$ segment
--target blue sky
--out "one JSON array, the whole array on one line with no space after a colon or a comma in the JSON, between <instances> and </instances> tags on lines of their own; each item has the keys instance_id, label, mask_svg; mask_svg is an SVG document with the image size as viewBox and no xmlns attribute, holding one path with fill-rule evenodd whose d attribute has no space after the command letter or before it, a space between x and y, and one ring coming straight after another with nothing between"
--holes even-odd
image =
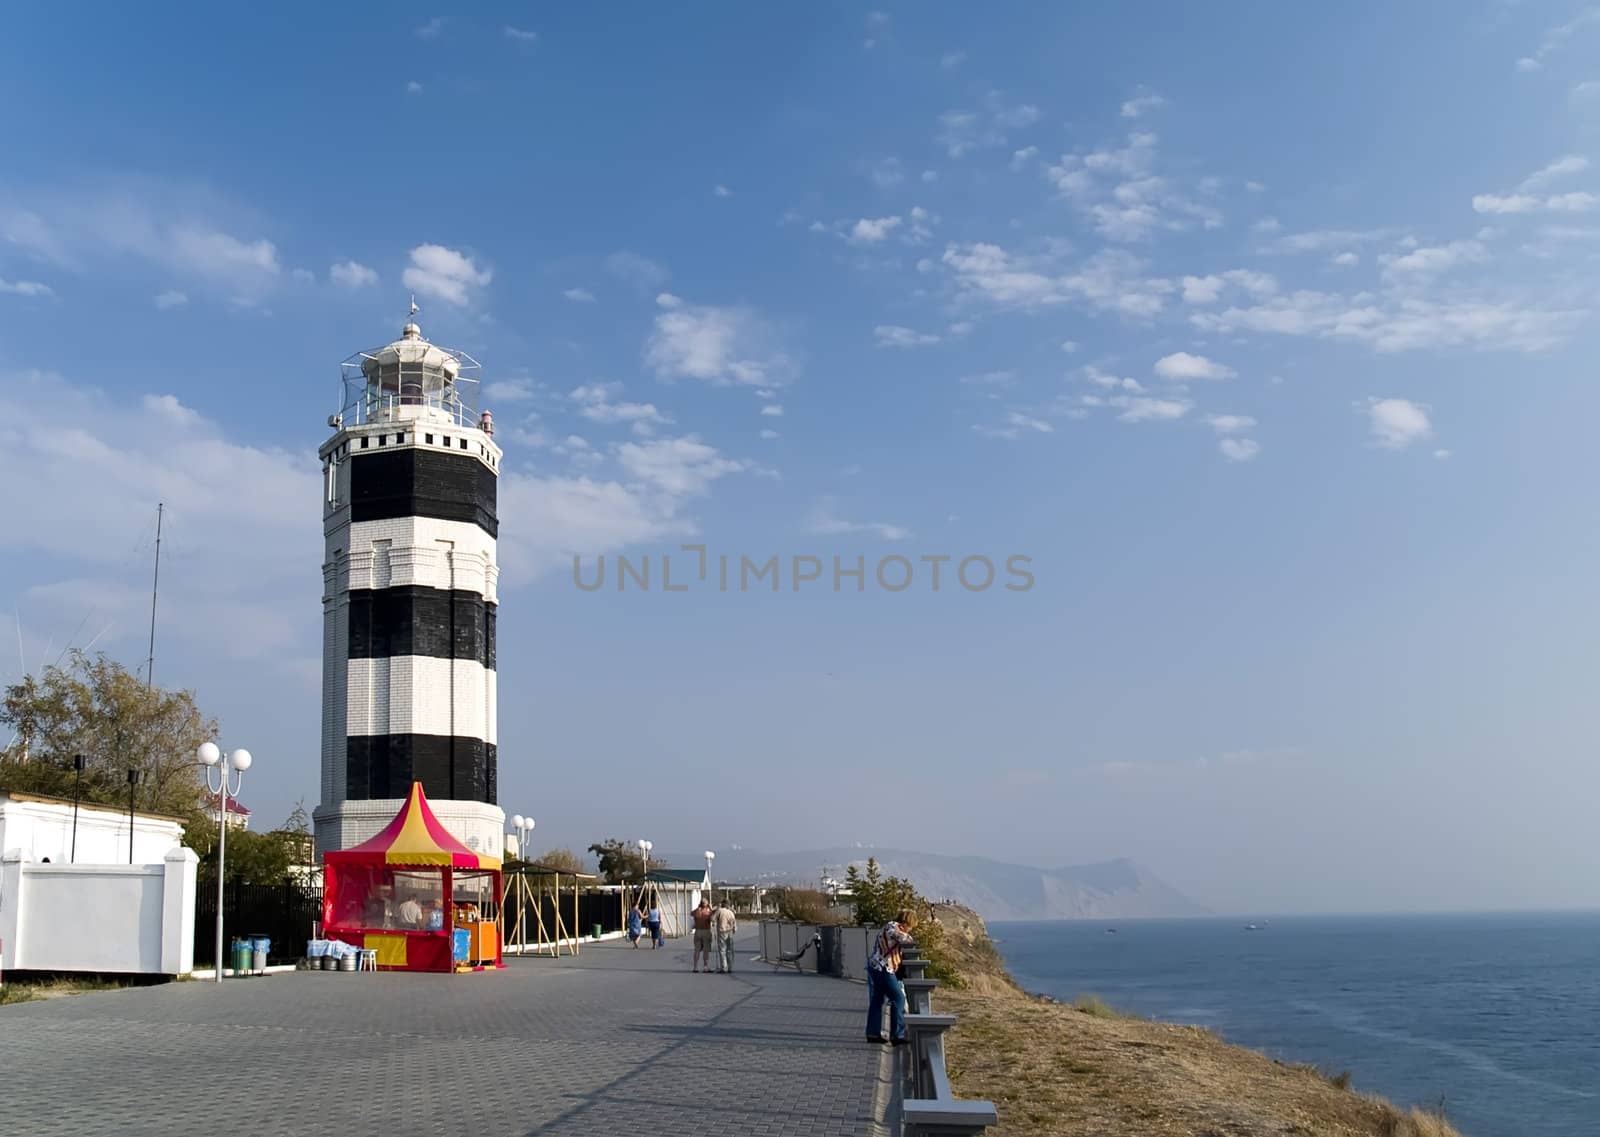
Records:
<instances>
[{"instance_id":1,"label":"blue sky","mask_svg":"<svg viewBox=\"0 0 1600 1137\"><path fill-rule=\"evenodd\" d=\"M13 410L0 428L2 585L18 609L27 668L89 640L133 664L143 659L155 502L168 503L156 680L189 686L257 758L245 797L270 822L317 793L320 541L316 448L337 405L339 359L394 338L413 291L427 336L481 358L502 445L501 804L537 818L539 845L649 835L661 849L877 842L1054 864L1129 854L1214 907L1270 911L1599 904L1600 854L1592 840L1596 536L1593 353L1600 223L1600 9L1565 3L1359 6L851 6L573 9L259 8L240 13L110 8L81 28L18 12L0 52L0 379ZM571 556L681 557L685 541L731 557L908 558L917 574L910 589L736 591L579 591ZM931 588L925 557L1030 557L1031 590Z\"/></svg>"}]
</instances>

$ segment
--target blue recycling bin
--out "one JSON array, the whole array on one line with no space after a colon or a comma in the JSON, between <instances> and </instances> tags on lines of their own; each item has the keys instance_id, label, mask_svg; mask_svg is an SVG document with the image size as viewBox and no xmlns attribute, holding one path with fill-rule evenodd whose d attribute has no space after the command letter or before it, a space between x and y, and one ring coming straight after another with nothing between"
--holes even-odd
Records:
<instances>
[{"instance_id":1,"label":"blue recycling bin","mask_svg":"<svg viewBox=\"0 0 1600 1137\"><path fill-rule=\"evenodd\" d=\"M452 962L461 963L468 961L469 957L471 940L470 931L464 928L454 928L452 932Z\"/></svg>"}]
</instances>

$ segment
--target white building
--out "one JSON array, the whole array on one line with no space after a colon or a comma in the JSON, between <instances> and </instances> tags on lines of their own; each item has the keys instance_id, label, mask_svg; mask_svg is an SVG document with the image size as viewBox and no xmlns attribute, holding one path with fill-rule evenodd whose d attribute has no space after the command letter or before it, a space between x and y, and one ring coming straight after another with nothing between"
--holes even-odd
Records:
<instances>
[{"instance_id":1,"label":"white building","mask_svg":"<svg viewBox=\"0 0 1600 1137\"><path fill-rule=\"evenodd\" d=\"M129 837L130 819L128 810L100 804L79 803L74 823L74 806L71 800L13 791L0 791L0 855L15 851L35 863L117 865L158 864L183 841L184 824L174 817L134 811L132 824L133 837L131 861Z\"/></svg>"}]
</instances>

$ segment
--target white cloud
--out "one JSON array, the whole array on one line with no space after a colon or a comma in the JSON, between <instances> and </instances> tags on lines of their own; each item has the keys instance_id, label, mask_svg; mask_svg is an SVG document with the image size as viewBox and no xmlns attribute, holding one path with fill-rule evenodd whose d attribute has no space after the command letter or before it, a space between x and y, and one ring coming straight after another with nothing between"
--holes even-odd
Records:
<instances>
[{"instance_id":1,"label":"white cloud","mask_svg":"<svg viewBox=\"0 0 1600 1137\"><path fill-rule=\"evenodd\" d=\"M920 333L906 327L891 325L877 325L873 330L877 347L905 348L930 345L940 342L940 338L937 334Z\"/></svg>"},{"instance_id":2,"label":"white cloud","mask_svg":"<svg viewBox=\"0 0 1600 1137\"><path fill-rule=\"evenodd\" d=\"M646 349L646 361L661 379L692 378L718 385L775 386L789 378L794 368L791 359L770 345L774 336L763 321L747 308L692 305L667 292L657 296L658 313Z\"/></svg>"},{"instance_id":3,"label":"white cloud","mask_svg":"<svg viewBox=\"0 0 1600 1137\"><path fill-rule=\"evenodd\" d=\"M1079 349L1079 344L1075 341L1067 340L1060 343L1060 350L1068 354L1076 353Z\"/></svg>"},{"instance_id":4,"label":"white cloud","mask_svg":"<svg viewBox=\"0 0 1600 1137\"><path fill-rule=\"evenodd\" d=\"M658 262L627 250L622 250L607 256L606 269L613 275L642 291L659 289L669 278L668 270Z\"/></svg>"},{"instance_id":5,"label":"white cloud","mask_svg":"<svg viewBox=\"0 0 1600 1137\"><path fill-rule=\"evenodd\" d=\"M1574 85L1570 93L1571 97L1576 100L1588 100L1600 94L1600 81L1594 80L1585 80Z\"/></svg>"},{"instance_id":6,"label":"white cloud","mask_svg":"<svg viewBox=\"0 0 1600 1137\"><path fill-rule=\"evenodd\" d=\"M1589 170L1591 163L1585 156L1569 154L1555 160L1529 175L1510 194L1479 194L1472 198L1472 207L1477 213L1494 214L1519 214L1545 210L1559 212L1580 212L1592 209L1600 202L1592 193L1580 191L1542 196L1540 192L1553 181Z\"/></svg>"},{"instance_id":7,"label":"white cloud","mask_svg":"<svg viewBox=\"0 0 1600 1137\"><path fill-rule=\"evenodd\" d=\"M848 240L857 244L872 244L885 240L893 230L902 224L902 218L898 216L890 216L885 218L871 219L864 218L855 222L848 235Z\"/></svg>"},{"instance_id":8,"label":"white cloud","mask_svg":"<svg viewBox=\"0 0 1600 1137\"><path fill-rule=\"evenodd\" d=\"M1159 398L1144 396L1114 396L1104 400L1105 405L1119 409L1123 412L1117 416L1120 421L1134 423L1150 421L1171 421L1186 415L1193 405L1191 401L1174 398Z\"/></svg>"},{"instance_id":9,"label":"white cloud","mask_svg":"<svg viewBox=\"0 0 1600 1137\"><path fill-rule=\"evenodd\" d=\"M154 304L160 310L169 310L186 305L189 297L183 292L178 290L166 290L154 296Z\"/></svg>"},{"instance_id":10,"label":"white cloud","mask_svg":"<svg viewBox=\"0 0 1600 1137\"><path fill-rule=\"evenodd\" d=\"M1205 422L1219 434L1236 434L1250 429L1257 425L1257 420L1251 416L1230 414L1213 414L1205 416Z\"/></svg>"},{"instance_id":11,"label":"white cloud","mask_svg":"<svg viewBox=\"0 0 1600 1137\"><path fill-rule=\"evenodd\" d=\"M1181 281L1183 301L1188 304L1203 305L1216 302L1225 291L1236 288L1257 297L1272 296L1277 290L1277 280L1271 275L1250 270L1236 269L1203 277L1185 276Z\"/></svg>"},{"instance_id":12,"label":"white cloud","mask_svg":"<svg viewBox=\"0 0 1600 1137\"><path fill-rule=\"evenodd\" d=\"M580 287L573 287L563 291L563 296L570 301L581 303L595 303L595 295L588 290Z\"/></svg>"},{"instance_id":13,"label":"white cloud","mask_svg":"<svg viewBox=\"0 0 1600 1137\"><path fill-rule=\"evenodd\" d=\"M825 498L812 509L806 524L807 531L814 535L830 536L860 533L870 534L887 541L897 541L909 538L912 534L909 529L901 525L883 522L853 522L837 517L834 502Z\"/></svg>"},{"instance_id":14,"label":"white cloud","mask_svg":"<svg viewBox=\"0 0 1600 1137\"><path fill-rule=\"evenodd\" d=\"M423 89L423 85L419 82L415 80L407 81L406 88L406 92L413 95L422 93Z\"/></svg>"},{"instance_id":15,"label":"white cloud","mask_svg":"<svg viewBox=\"0 0 1600 1137\"><path fill-rule=\"evenodd\" d=\"M1142 262L1121 250L1105 249L1083 261L1076 271L1058 274L1042 271L1052 266L1048 258L1018 259L994 244L948 245L941 261L956 273L958 285L971 296L980 297L1003 308L1029 309L1079 301L1096 310L1111 311L1134 319L1147 319L1159 313L1173 287L1169 280L1142 277Z\"/></svg>"},{"instance_id":16,"label":"white cloud","mask_svg":"<svg viewBox=\"0 0 1600 1137\"><path fill-rule=\"evenodd\" d=\"M959 67L965 62L967 55L966 51L954 50L943 53L940 60L940 66L948 71Z\"/></svg>"},{"instance_id":17,"label":"white cloud","mask_svg":"<svg viewBox=\"0 0 1600 1137\"><path fill-rule=\"evenodd\" d=\"M537 31L521 29L510 25L505 25L502 30L502 34L506 39L523 46L530 46L538 42L539 36Z\"/></svg>"},{"instance_id":18,"label":"white cloud","mask_svg":"<svg viewBox=\"0 0 1600 1137\"><path fill-rule=\"evenodd\" d=\"M1255 458L1259 452L1260 448L1258 443L1252 439L1222 438L1218 444L1220 453L1230 462L1247 462Z\"/></svg>"},{"instance_id":19,"label":"white cloud","mask_svg":"<svg viewBox=\"0 0 1600 1137\"><path fill-rule=\"evenodd\" d=\"M769 404L761 408L760 415L768 417L781 417L784 413L784 407L780 404Z\"/></svg>"},{"instance_id":20,"label":"white cloud","mask_svg":"<svg viewBox=\"0 0 1600 1137\"><path fill-rule=\"evenodd\" d=\"M1443 272L1468 264L1480 263L1488 258L1487 249L1479 241L1468 240L1451 242L1442 246L1416 248L1404 255L1380 255L1379 262L1387 274L1429 274Z\"/></svg>"},{"instance_id":21,"label":"white cloud","mask_svg":"<svg viewBox=\"0 0 1600 1137\"><path fill-rule=\"evenodd\" d=\"M580 407L579 413L585 418L600 424L614 424L625 423L631 425L636 433L647 434L653 426L670 424L672 420L658 410L654 404L631 402L613 402L611 398L621 393L621 384L587 384L573 389L567 397Z\"/></svg>"},{"instance_id":22,"label":"white cloud","mask_svg":"<svg viewBox=\"0 0 1600 1137\"><path fill-rule=\"evenodd\" d=\"M414 34L417 38L427 40L437 39L442 33L444 21L441 17L433 17L425 24L414 29Z\"/></svg>"},{"instance_id":23,"label":"white cloud","mask_svg":"<svg viewBox=\"0 0 1600 1137\"><path fill-rule=\"evenodd\" d=\"M0 294L8 294L32 297L54 296L54 291L49 286L40 282L23 280L9 281L0 277Z\"/></svg>"},{"instance_id":24,"label":"white cloud","mask_svg":"<svg viewBox=\"0 0 1600 1137\"><path fill-rule=\"evenodd\" d=\"M1348 267L1356 265L1360 262L1360 256L1353 252L1346 251L1335 255L1331 259L1332 264L1339 267Z\"/></svg>"},{"instance_id":25,"label":"white cloud","mask_svg":"<svg viewBox=\"0 0 1600 1137\"><path fill-rule=\"evenodd\" d=\"M1263 252L1278 254L1299 254L1325 252L1336 249L1370 244L1392 236L1391 231L1382 229L1361 230L1325 229L1299 232L1276 237L1263 248ZM1269 228L1263 228L1261 223L1257 223L1257 230L1264 233L1277 232L1278 224L1274 222Z\"/></svg>"},{"instance_id":26,"label":"white cloud","mask_svg":"<svg viewBox=\"0 0 1600 1137\"><path fill-rule=\"evenodd\" d=\"M357 288L375 285L378 281L378 274L371 268L353 260L347 260L332 265L329 270L330 280L337 285L349 288Z\"/></svg>"},{"instance_id":27,"label":"white cloud","mask_svg":"<svg viewBox=\"0 0 1600 1137\"><path fill-rule=\"evenodd\" d=\"M1542 351L1561 344L1586 315L1582 311L1544 306L1531 306L1512 299L1461 297L1438 301L1410 295L1382 298L1363 292L1352 297L1302 289L1246 308L1232 307L1218 313L1196 312L1189 322L1202 331L1227 334L1250 331L1364 342L1382 353L1440 347L1467 347L1486 350Z\"/></svg>"},{"instance_id":28,"label":"white cloud","mask_svg":"<svg viewBox=\"0 0 1600 1137\"><path fill-rule=\"evenodd\" d=\"M974 322L967 320L953 322L947 326L946 330L949 335L956 338L962 337L971 333L975 326Z\"/></svg>"},{"instance_id":29,"label":"white cloud","mask_svg":"<svg viewBox=\"0 0 1600 1137\"><path fill-rule=\"evenodd\" d=\"M1014 151L1010 163L1011 170L1020 171L1027 167L1039 154L1038 146L1028 146Z\"/></svg>"},{"instance_id":30,"label":"white cloud","mask_svg":"<svg viewBox=\"0 0 1600 1137\"><path fill-rule=\"evenodd\" d=\"M1546 31L1537 49L1529 55L1517 59L1516 66L1518 71L1529 73L1542 69L1545 58L1563 46L1580 29L1600 19L1600 7L1591 6L1583 9L1570 20L1563 24L1555 26Z\"/></svg>"},{"instance_id":31,"label":"white cloud","mask_svg":"<svg viewBox=\"0 0 1600 1137\"><path fill-rule=\"evenodd\" d=\"M1432 436L1432 429L1426 405L1401 398L1375 398L1369 398L1361 409L1368 415L1369 427L1374 444L1385 449L1399 450Z\"/></svg>"},{"instance_id":32,"label":"white cloud","mask_svg":"<svg viewBox=\"0 0 1600 1137\"><path fill-rule=\"evenodd\" d=\"M1026 128L1037 122L1040 116L1038 107L1031 104L1008 104L1000 91L990 91L984 98L982 111L951 111L940 114L935 138L951 158L958 158L981 147L994 147L1007 145L1007 131Z\"/></svg>"},{"instance_id":33,"label":"white cloud","mask_svg":"<svg viewBox=\"0 0 1600 1137\"><path fill-rule=\"evenodd\" d=\"M766 440L776 439L780 436L779 432L768 428L762 429L759 433L759 437Z\"/></svg>"},{"instance_id":34,"label":"white cloud","mask_svg":"<svg viewBox=\"0 0 1600 1137\"><path fill-rule=\"evenodd\" d=\"M718 184L713 187L713 195L722 198L726 198L732 196L732 191L726 185Z\"/></svg>"},{"instance_id":35,"label":"white cloud","mask_svg":"<svg viewBox=\"0 0 1600 1137\"><path fill-rule=\"evenodd\" d=\"M719 478L748 470L750 462L723 457L716 449L692 434L678 438L655 440L641 443L627 442L617 448L618 461L631 477L675 497L703 494Z\"/></svg>"},{"instance_id":36,"label":"white cloud","mask_svg":"<svg viewBox=\"0 0 1600 1137\"><path fill-rule=\"evenodd\" d=\"M171 274L199 278L249 304L280 281L283 272L271 240L238 236L208 219L212 212L230 210L211 195L182 184L129 178L123 180L115 193L81 194L63 190L44 195L40 212L0 203L0 240L35 259L74 272L89 271L119 257L137 257Z\"/></svg>"},{"instance_id":37,"label":"white cloud","mask_svg":"<svg viewBox=\"0 0 1600 1137\"><path fill-rule=\"evenodd\" d=\"M1084 380L1104 389L1125 391L1133 393L1141 393L1146 389L1136 380L1130 377L1120 377L1112 373L1105 372L1093 365L1085 365L1082 370Z\"/></svg>"},{"instance_id":38,"label":"white cloud","mask_svg":"<svg viewBox=\"0 0 1600 1137\"><path fill-rule=\"evenodd\" d=\"M906 175L903 163L898 157L890 156L882 159L867 168L867 174L878 187L884 189L892 188L904 182Z\"/></svg>"},{"instance_id":39,"label":"white cloud","mask_svg":"<svg viewBox=\"0 0 1600 1137\"><path fill-rule=\"evenodd\" d=\"M405 286L415 292L459 307L468 304L473 289L487 285L492 280L492 271L479 267L471 256L450 248L431 243L417 246L410 251L410 264L404 271L402 279Z\"/></svg>"},{"instance_id":40,"label":"white cloud","mask_svg":"<svg viewBox=\"0 0 1600 1137\"><path fill-rule=\"evenodd\" d=\"M141 650L149 612L148 592L126 585L126 550L150 540L157 501L165 504L166 535L183 554L163 561L162 589L185 599L162 614L162 637L171 649L263 660L316 655L315 639L282 613L314 610L315 592L300 580L307 557L317 558L318 541L305 529L302 503L318 492L320 475L315 459L295 449L259 448L230 439L219 426L169 394L136 397L75 385L57 376L29 371L6 374L0 383L14 402L0 436L0 478L13 485L49 485L50 494L20 494L7 507L7 524L0 528L0 556L20 557L69 579L39 584L27 596L24 611L44 609L110 629L101 646L137 641ZM216 627L229 628L224 643L216 642Z\"/></svg>"},{"instance_id":41,"label":"white cloud","mask_svg":"<svg viewBox=\"0 0 1600 1137\"><path fill-rule=\"evenodd\" d=\"M1124 102L1121 108L1121 116L1125 118L1137 118L1164 105L1166 100L1158 94L1152 93L1144 93Z\"/></svg>"},{"instance_id":42,"label":"white cloud","mask_svg":"<svg viewBox=\"0 0 1600 1137\"><path fill-rule=\"evenodd\" d=\"M504 403L529 401L535 398L539 390L539 385L527 378L492 381L484 385L484 394L487 399Z\"/></svg>"},{"instance_id":43,"label":"white cloud","mask_svg":"<svg viewBox=\"0 0 1600 1137\"><path fill-rule=\"evenodd\" d=\"M1163 357L1154 364L1153 371L1159 378L1180 382L1199 380L1219 380L1233 378L1237 373L1231 368L1202 356L1180 351Z\"/></svg>"},{"instance_id":44,"label":"white cloud","mask_svg":"<svg viewBox=\"0 0 1600 1137\"><path fill-rule=\"evenodd\" d=\"M933 183L938 181L938 175L937 171L930 169L925 169L920 176L921 181L925 183Z\"/></svg>"},{"instance_id":45,"label":"white cloud","mask_svg":"<svg viewBox=\"0 0 1600 1137\"><path fill-rule=\"evenodd\" d=\"M1433 453L1433 457L1438 460L1445 460L1452 456L1452 451L1448 449L1436 449Z\"/></svg>"}]
</instances>

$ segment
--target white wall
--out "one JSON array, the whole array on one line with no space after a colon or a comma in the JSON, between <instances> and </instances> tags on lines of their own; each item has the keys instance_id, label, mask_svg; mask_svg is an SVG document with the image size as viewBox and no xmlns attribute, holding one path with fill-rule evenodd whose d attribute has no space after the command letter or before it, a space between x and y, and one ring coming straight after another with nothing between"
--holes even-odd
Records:
<instances>
[{"instance_id":1,"label":"white wall","mask_svg":"<svg viewBox=\"0 0 1600 1137\"><path fill-rule=\"evenodd\" d=\"M131 865L44 864L32 862L16 849L0 858L0 968L11 970L76 971L104 973L187 974L192 968L197 857L193 851L182 847L171 849L160 863Z\"/></svg>"},{"instance_id":2,"label":"white wall","mask_svg":"<svg viewBox=\"0 0 1600 1137\"><path fill-rule=\"evenodd\" d=\"M77 823L76 854L73 858L73 808L70 802L17 800L0 793L0 855L15 849L36 863L49 859L52 864L129 865L129 819L127 811L99 805L79 804ZM167 853L181 844L184 826L175 821L136 813L133 825L133 864L160 863Z\"/></svg>"}]
</instances>

